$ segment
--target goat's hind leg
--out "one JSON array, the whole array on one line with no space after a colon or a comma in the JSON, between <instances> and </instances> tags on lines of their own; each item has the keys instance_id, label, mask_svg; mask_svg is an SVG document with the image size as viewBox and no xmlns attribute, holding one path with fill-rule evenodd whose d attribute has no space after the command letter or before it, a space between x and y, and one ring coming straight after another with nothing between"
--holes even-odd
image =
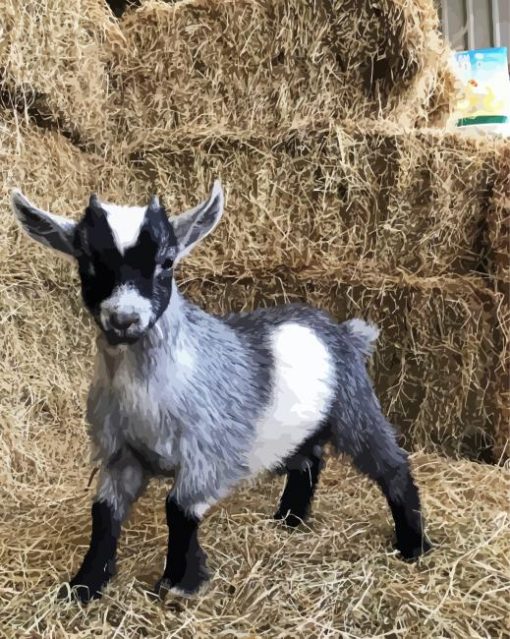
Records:
<instances>
[{"instance_id":1,"label":"goat's hind leg","mask_svg":"<svg viewBox=\"0 0 510 639\"><path fill-rule=\"evenodd\" d=\"M294 454L282 464L287 476L285 487L281 497L278 509L274 515L274 519L281 521L287 528L294 528L305 521L308 516L323 465L323 447L329 437L329 427L324 427L305 441Z\"/></svg>"},{"instance_id":2,"label":"goat's hind leg","mask_svg":"<svg viewBox=\"0 0 510 639\"><path fill-rule=\"evenodd\" d=\"M396 536L396 546L404 559L412 561L428 551L433 547L425 535L419 493L410 470L406 454L403 460L397 468L387 468L384 473L378 475L375 479L386 498L394 519Z\"/></svg>"},{"instance_id":3,"label":"goat's hind leg","mask_svg":"<svg viewBox=\"0 0 510 639\"><path fill-rule=\"evenodd\" d=\"M361 413L355 423L342 419L341 413L334 430L335 444L339 450L350 455L357 469L371 478L378 484L387 500L395 523L396 546L404 559L413 560L431 549L432 545L425 535L419 493L411 472L407 453L399 447L393 429L381 413L377 405L368 399L365 409L372 407L373 411Z\"/></svg>"}]
</instances>

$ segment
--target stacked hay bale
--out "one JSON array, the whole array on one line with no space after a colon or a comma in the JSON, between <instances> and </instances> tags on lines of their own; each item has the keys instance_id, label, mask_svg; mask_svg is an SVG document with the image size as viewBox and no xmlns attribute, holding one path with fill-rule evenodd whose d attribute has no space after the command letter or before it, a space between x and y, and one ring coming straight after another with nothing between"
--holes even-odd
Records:
<instances>
[{"instance_id":1,"label":"stacked hay bale","mask_svg":"<svg viewBox=\"0 0 510 639\"><path fill-rule=\"evenodd\" d=\"M194 0L190 2L164 3L152 0L125 17L122 28L127 43L116 57L116 75L124 105L123 122L129 148L162 148L183 131L259 131L266 139L271 132L324 118L340 121L363 117L383 117L409 126L419 122L438 122L448 115L451 103L444 98L451 86L451 78L445 70L445 48L438 37L436 12L430 0L395 2L324 1L305 3L300 0L224 1Z\"/></svg>"},{"instance_id":2,"label":"stacked hay bale","mask_svg":"<svg viewBox=\"0 0 510 639\"><path fill-rule=\"evenodd\" d=\"M495 453L508 458L509 453L510 423L510 146L506 145L498 160L487 224L489 243L488 268L490 273L491 285L497 296L498 304L496 325L498 329L499 338L497 346L499 354L497 367L492 378L492 382L496 396L497 414L495 422L496 430Z\"/></svg>"},{"instance_id":3,"label":"stacked hay bale","mask_svg":"<svg viewBox=\"0 0 510 639\"><path fill-rule=\"evenodd\" d=\"M37 244L28 245L9 209L9 192L12 186L21 186L43 207L76 218L92 189L101 185L110 196L121 191L129 194L129 176L124 169L109 165L100 157L84 153L60 134L24 121L8 110L0 110L0 196L2 204L0 239L0 314L2 325L0 333L0 357L2 364L0 387L0 464L3 473L0 482L8 495L23 486L23 481L43 481L56 465L65 474L76 460L83 459L83 437L78 436L83 413L83 401L90 372L93 333L87 317L82 312L75 272L67 261L56 258ZM102 185L99 174L106 180Z\"/></svg>"},{"instance_id":4,"label":"stacked hay bale","mask_svg":"<svg viewBox=\"0 0 510 639\"><path fill-rule=\"evenodd\" d=\"M122 34L106 3L99 0L44 0L26 3L19 0L2 0L2 20L0 32L0 60L1 102L11 108L16 108L28 114L42 126L58 127L76 142L84 144L91 141L105 142L112 129L110 125L115 109L110 100L110 83L107 71L112 47L122 41Z\"/></svg>"},{"instance_id":5,"label":"stacked hay bale","mask_svg":"<svg viewBox=\"0 0 510 639\"><path fill-rule=\"evenodd\" d=\"M255 2L248 0L166 2L150 0L125 15L120 26L103 0L44 1L36 3L4 0L0 52L0 72L3 101L29 110L32 115L67 132L82 144L106 147L125 145L130 149L166 145L167 135L182 129L259 130L263 132L322 117L338 119L378 115L411 125L420 122L442 122L450 111L451 76L445 69L445 48L437 35L437 18L430 0L406 0L402 2L305 2L290 0Z\"/></svg>"},{"instance_id":6,"label":"stacked hay bale","mask_svg":"<svg viewBox=\"0 0 510 639\"><path fill-rule=\"evenodd\" d=\"M62 185L49 188L42 176L9 170L3 190L20 181L31 196L42 195L57 212L72 203L78 209L90 189L119 201L142 200L155 188L173 211L192 205L218 174L227 192L227 214L214 236L190 258L183 272L189 292L206 307L220 311L289 299L309 299L332 311L339 320L353 313L379 321L384 329L373 372L386 410L402 432L406 445L482 457L500 453L504 445L504 383L501 357L507 334L500 289L488 271L488 263L501 265L505 185L501 180L508 157L503 142L472 142L429 128L447 122L455 94L432 0L395 0L303 3L296 0L189 0L174 3L148 0L116 22L103 1L25 5L9 0L4 45L0 50L4 107L31 124L18 128L20 145L29 150L28 139L50 140L43 128L53 128L52 138L73 151L85 166L66 163ZM20 153L18 161L28 167L30 150Z\"/></svg>"}]
</instances>

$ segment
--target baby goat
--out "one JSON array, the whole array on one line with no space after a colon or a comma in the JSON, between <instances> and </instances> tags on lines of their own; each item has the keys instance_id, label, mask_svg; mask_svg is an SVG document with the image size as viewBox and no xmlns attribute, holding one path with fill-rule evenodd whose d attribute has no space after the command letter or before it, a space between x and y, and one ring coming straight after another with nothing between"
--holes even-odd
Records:
<instances>
[{"instance_id":1,"label":"baby goat","mask_svg":"<svg viewBox=\"0 0 510 639\"><path fill-rule=\"evenodd\" d=\"M286 484L275 518L294 528L307 516L322 466L323 446L330 441L336 450L350 455L356 467L378 483L388 502L396 527L396 546L405 559L414 559L431 547L423 529L419 496L405 453L397 444L394 431L383 415L366 370L365 360L371 352L379 330L357 318L338 324L325 313L305 305L291 305L220 317L209 315L183 298L172 275L179 261L218 224L223 210L223 190L216 180L208 199L190 211L170 219L156 197L145 207L122 207L102 202L93 193L81 221L75 222L38 209L18 191L12 192L12 209L30 237L77 260L84 303L100 329L95 374L88 397L87 414L91 437L100 467L99 489L92 506L92 530L89 550L69 586L82 602L98 596L114 572L116 549L122 521L153 475L175 478L165 504L169 534L166 566L156 588L191 596L207 579L206 557L197 538L199 524L207 511L243 481L266 469L287 474ZM65 584L60 594L70 592Z\"/></svg>"}]
</instances>

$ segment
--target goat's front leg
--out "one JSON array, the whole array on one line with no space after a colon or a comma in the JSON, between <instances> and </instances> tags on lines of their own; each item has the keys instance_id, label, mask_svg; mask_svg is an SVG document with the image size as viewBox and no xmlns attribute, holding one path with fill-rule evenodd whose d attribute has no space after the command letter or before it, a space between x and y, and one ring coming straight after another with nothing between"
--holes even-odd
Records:
<instances>
[{"instance_id":1,"label":"goat's front leg","mask_svg":"<svg viewBox=\"0 0 510 639\"><path fill-rule=\"evenodd\" d=\"M162 596L166 590L182 596L192 596L197 594L203 584L209 579L209 575L206 564L206 555L200 546L198 539L199 524L209 505L201 503L185 508L179 503L174 493L170 492L166 501L166 516L169 529L167 559L164 574L155 586L155 593Z\"/></svg>"},{"instance_id":2,"label":"goat's front leg","mask_svg":"<svg viewBox=\"0 0 510 639\"><path fill-rule=\"evenodd\" d=\"M146 486L147 480L142 468L137 460L127 451L122 451L102 467L99 484L99 489L92 506L92 531L88 550L78 571L69 583L72 595L81 602L85 603L92 599L100 597L102 589L114 574L117 545L122 523L127 516L130 506L138 497ZM70 591L65 583L59 591L59 598L66 598Z\"/></svg>"}]
</instances>

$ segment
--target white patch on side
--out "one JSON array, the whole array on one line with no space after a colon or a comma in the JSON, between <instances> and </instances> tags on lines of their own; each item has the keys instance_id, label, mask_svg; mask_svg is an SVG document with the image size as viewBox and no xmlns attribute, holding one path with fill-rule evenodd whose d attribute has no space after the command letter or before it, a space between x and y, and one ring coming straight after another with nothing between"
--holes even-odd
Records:
<instances>
[{"instance_id":1,"label":"white patch on side","mask_svg":"<svg viewBox=\"0 0 510 639\"><path fill-rule=\"evenodd\" d=\"M119 252L123 255L126 249L135 245L138 239L141 227L145 218L147 207L129 207L106 203L101 203L102 208L106 211L106 216Z\"/></svg>"},{"instance_id":2,"label":"white patch on side","mask_svg":"<svg viewBox=\"0 0 510 639\"><path fill-rule=\"evenodd\" d=\"M376 325L368 323L365 321L358 318L353 319L348 321L349 328L351 332L356 334L366 339L369 343L375 342L378 338L380 333L380 329Z\"/></svg>"},{"instance_id":3,"label":"white patch on side","mask_svg":"<svg viewBox=\"0 0 510 639\"><path fill-rule=\"evenodd\" d=\"M151 301L147 298L143 296L132 286L124 284L115 288L111 296L103 301L100 306L100 310L101 321L105 330L108 326L108 322L110 314L116 312L137 313L140 317L140 328L145 329L148 325L152 315L152 308Z\"/></svg>"},{"instance_id":4,"label":"white patch on side","mask_svg":"<svg viewBox=\"0 0 510 639\"><path fill-rule=\"evenodd\" d=\"M319 427L328 413L333 396L335 372L331 356L326 346L314 331L307 327L292 323L286 323L275 329L272 335L272 350L275 364L273 394L271 402L264 416L257 425L255 442L249 458L250 469L252 473L273 467L288 455L295 451L303 441Z\"/></svg>"}]
</instances>

